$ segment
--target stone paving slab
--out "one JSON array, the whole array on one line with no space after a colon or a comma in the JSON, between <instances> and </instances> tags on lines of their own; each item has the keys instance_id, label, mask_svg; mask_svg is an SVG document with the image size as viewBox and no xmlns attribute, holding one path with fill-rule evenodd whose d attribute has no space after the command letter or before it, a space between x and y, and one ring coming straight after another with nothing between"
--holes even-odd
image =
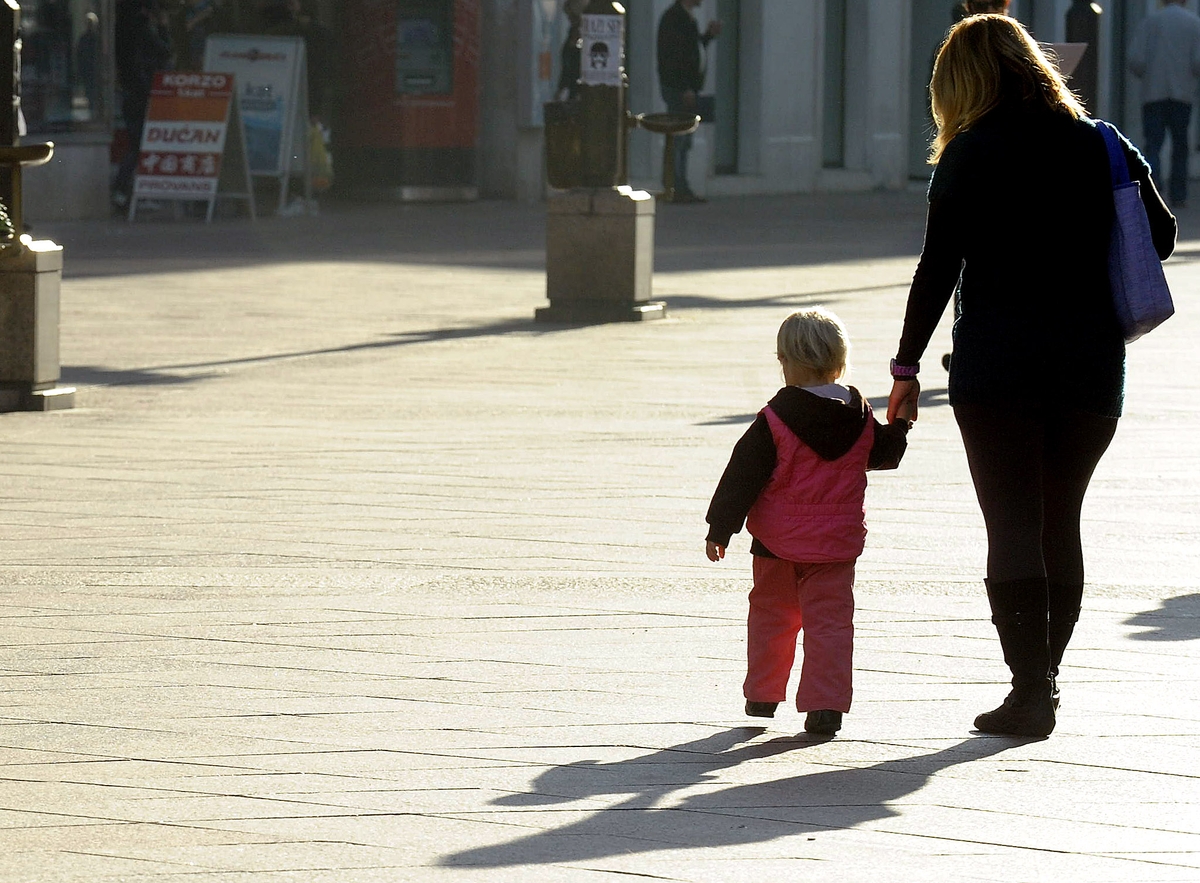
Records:
<instances>
[{"instance_id":1,"label":"stone paving slab","mask_svg":"<svg viewBox=\"0 0 1200 883\"><path fill-rule=\"evenodd\" d=\"M828 303L853 333L853 381L881 408L924 213L919 193L724 200L658 212L655 293L670 304L665 322L572 328L532 323L544 299L540 206L335 207L326 217L243 224L87 224L45 229L66 246L62 333L64 378L81 387L75 411L0 417L0 882L597 881L635 877L704 883L812 875L835 881L1192 881L1200 879L1200 624L1200 479L1197 433L1200 217L1184 216L1181 255L1168 264L1179 315L1130 349L1128 410L1084 509L1089 598L1063 674L1063 709L1055 736L1035 743L973 736L969 721L1003 695L1004 672L982 594L983 531L935 357L949 345L944 323L931 346L923 412L902 470L873 476L868 500L871 535L859 567L856 705L838 739L809 740L794 709L762 722L740 715L748 563L744 536L719 568L702 559L703 511L733 442L778 383L772 343L779 320L798 305Z\"/></svg>"}]
</instances>

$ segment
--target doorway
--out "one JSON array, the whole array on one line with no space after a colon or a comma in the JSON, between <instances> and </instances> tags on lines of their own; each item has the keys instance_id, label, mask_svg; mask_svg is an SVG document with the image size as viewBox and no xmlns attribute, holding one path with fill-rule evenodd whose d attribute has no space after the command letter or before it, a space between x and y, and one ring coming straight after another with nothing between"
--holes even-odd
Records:
<instances>
[{"instance_id":1,"label":"doorway","mask_svg":"<svg viewBox=\"0 0 1200 883\"><path fill-rule=\"evenodd\" d=\"M723 23L720 37L709 44L709 53L715 52L716 67L715 82L714 163L716 175L736 175L739 170L738 144L739 138L738 100L740 91L741 0L717 0L717 19Z\"/></svg>"}]
</instances>

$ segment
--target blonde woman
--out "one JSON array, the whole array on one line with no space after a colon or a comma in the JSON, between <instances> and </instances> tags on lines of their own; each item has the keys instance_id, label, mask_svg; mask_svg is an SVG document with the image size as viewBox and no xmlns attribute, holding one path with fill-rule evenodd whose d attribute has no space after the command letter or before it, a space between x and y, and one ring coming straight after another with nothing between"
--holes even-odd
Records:
<instances>
[{"instance_id":1,"label":"blonde woman","mask_svg":"<svg viewBox=\"0 0 1200 883\"><path fill-rule=\"evenodd\" d=\"M1114 210L1105 141L1039 47L1017 20L996 14L968 17L952 28L938 53L930 88L937 133L929 160L933 164L925 242L910 291L901 339L893 364L889 416L916 419L919 361L958 282L949 394L987 530L987 594L1005 660L1012 673L1012 689L1001 706L975 718L978 731L1045 737L1056 726L1058 668L1080 611L1084 574L1079 528L1081 506L1091 475L1113 436L1123 404L1124 344L1113 309L1107 271L1107 253ZM1122 137L1129 173L1140 185L1158 255L1165 259L1175 247L1176 223L1157 192L1142 156Z\"/></svg>"}]
</instances>

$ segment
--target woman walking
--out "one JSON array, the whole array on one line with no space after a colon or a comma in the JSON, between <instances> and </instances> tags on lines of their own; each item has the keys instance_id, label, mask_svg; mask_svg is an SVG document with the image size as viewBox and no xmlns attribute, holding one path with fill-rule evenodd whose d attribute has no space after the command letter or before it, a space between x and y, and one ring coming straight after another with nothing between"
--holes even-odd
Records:
<instances>
[{"instance_id":1,"label":"woman walking","mask_svg":"<svg viewBox=\"0 0 1200 883\"><path fill-rule=\"evenodd\" d=\"M1084 578L1080 531L1080 509L1092 473L1113 437L1123 401L1124 344L1112 303L1106 259L1114 213L1109 164L1104 139L1022 24L1003 15L978 15L954 25L939 52L930 87L936 133L924 248L910 290L901 340L894 361L888 419L916 417L919 361L952 294L958 285L949 393L988 534L987 594L1005 660L1012 673L1012 689L1002 705L975 718L982 732L1042 736L1053 731L1058 700L1055 676L1080 612ZM1139 182L1158 255L1164 260L1173 251L1177 224L1157 192L1142 156L1122 137L1131 178Z\"/></svg>"}]
</instances>

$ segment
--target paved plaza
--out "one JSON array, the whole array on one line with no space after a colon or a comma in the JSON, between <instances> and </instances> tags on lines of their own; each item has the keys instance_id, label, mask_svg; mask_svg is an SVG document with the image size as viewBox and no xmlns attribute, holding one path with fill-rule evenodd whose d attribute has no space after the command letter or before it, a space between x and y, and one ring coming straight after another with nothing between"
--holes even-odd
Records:
<instances>
[{"instance_id":1,"label":"paved plaza","mask_svg":"<svg viewBox=\"0 0 1200 883\"><path fill-rule=\"evenodd\" d=\"M1126 417L1097 473L1083 519L1089 582L1083 617L1065 661L1057 732L1040 742L977 735L970 721L1004 697L1006 675L983 595L984 536L937 360L950 346L945 320L926 359L924 405L901 470L871 476L868 547L859 565L855 705L837 739L806 738L794 708L762 721L741 715L749 539L739 534L722 564L704 559L705 508L734 441L779 384L773 334L791 309L820 302L842 315L854 339L852 382L881 408L924 221L921 192L715 200L658 209L655 294L669 305L663 322L567 327L532 322L544 300L544 207L514 204L326 206L319 218L46 225L34 231L64 244L62 378L79 389L74 411L0 416L0 883L321 883L495 881L969 881L1200 882L1200 215L1183 217L1179 254L1167 264L1179 315L1130 349Z\"/></svg>"}]
</instances>

